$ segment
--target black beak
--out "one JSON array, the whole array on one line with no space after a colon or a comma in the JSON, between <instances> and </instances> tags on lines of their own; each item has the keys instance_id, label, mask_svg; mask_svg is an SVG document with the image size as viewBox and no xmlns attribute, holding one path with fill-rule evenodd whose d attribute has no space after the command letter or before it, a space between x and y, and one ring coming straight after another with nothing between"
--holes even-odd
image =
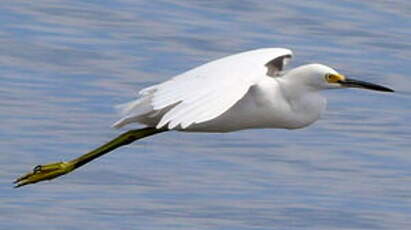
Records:
<instances>
[{"instance_id":1,"label":"black beak","mask_svg":"<svg viewBox=\"0 0 411 230\"><path fill-rule=\"evenodd\" d=\"M387 92L393 92L395 91L391 89L383 86L367 82L346 78L345 80L341 80L337 82L341 84L341 85L345 87L356 88L360 88L372 90Z\"/></svg>"}]
</instances>

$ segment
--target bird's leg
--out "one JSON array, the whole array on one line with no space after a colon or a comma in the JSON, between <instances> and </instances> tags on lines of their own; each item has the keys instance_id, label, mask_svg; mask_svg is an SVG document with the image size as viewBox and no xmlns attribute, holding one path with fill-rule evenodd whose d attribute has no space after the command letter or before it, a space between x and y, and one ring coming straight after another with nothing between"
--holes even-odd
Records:
<instances>
[{"instance_id":1,"label":"bird's leg","mask_svg":"<svg viewBox=\"0 0 411 230\"><path fill-rule=\"evenodd\" d=\"M15 180L15 187L18 187L34 183L45 180L50 180L68 173L109 152L115 149L124 145L127 145L139 139L162 132L167 131L167 129L158 129L150 127L141 129L128 131L122 134L105 144L99 147L92 151L72 160L64 162L59 162L36 166L32 171L21 177Z\"/></svg>"}]
</instances>

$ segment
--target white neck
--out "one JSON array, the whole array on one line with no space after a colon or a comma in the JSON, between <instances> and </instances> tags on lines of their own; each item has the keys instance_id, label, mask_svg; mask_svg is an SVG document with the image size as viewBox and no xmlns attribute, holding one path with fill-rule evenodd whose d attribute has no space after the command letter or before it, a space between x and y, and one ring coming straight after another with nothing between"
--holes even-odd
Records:
<instances>
[{"instance_id":1,"label":"white neck","mask_svg":"<svg viewBox=\"0 0 411 230\"><path fill-rule=\"evenodd\" d=\"M288 78L278 78L277 80L284 98L285 98L290 106L290 109L296 121L301 121L301 127L307 126L320 118L321 113L325 110L326 104L326 98L321 95L318 89L308 87L304 84L300 84L296 81L288 80Z\"/></svg>"}]
</instances>

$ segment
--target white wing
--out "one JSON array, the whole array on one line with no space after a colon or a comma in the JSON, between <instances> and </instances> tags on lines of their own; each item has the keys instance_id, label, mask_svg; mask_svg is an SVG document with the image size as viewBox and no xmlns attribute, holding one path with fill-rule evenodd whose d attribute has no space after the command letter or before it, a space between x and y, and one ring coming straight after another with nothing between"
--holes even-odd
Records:
<instances>
[{"instance_id":1,"label":"white wing","mask_svg":"<svg viewBox=\"0 0 411 230\"><path fill-rule=\"evenodd\" d=\"M260 79L268 76L277 77L292 55L291 50L280 48L265 48L244 52L223 58L210 62L188 71L169 80L164 82L144 89L139 92L142 97L136 100L120 106L125 116L112 126L118 128L135 121L139 122L143 116L149 116L153 117L153 113L163 115L156 125L157 128L167 127L173 129L179 126L182 130L193 124L199 123L211 120L219 116L228 110L246 94L250 87L258 83Z\"/></svg>"}]
</instances>

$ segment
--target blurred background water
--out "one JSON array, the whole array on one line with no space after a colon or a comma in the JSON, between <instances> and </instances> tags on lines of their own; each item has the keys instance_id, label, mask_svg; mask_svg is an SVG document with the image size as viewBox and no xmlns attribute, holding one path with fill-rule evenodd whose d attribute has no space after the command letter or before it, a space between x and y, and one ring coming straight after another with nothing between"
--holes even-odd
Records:
<instances>
[{"instance_id":1,"label":"blurred background water","mask_svg":"<svg viewBox=\"0 0 411 230\"><path fill-rule=\"evenodd\" d=\"M2 0L0 7L0 147L0 229L237 229L408 229L411 224L411 157L410 153L411 69L411 2L406 0L390 1L375 0L363 1L253 1L249 0L195 1L131 1L42 0L32 1ZM190 134L173 132L152 137L118 150L72 173L54 181L13 189L11 181L37 164L72 159L121 133L109 127L118 117L112 109L114 105L133 99L139 89L161 81L210 60L237 52L262 47L284 47L292 49L296 55L290 67L306 63L317 62L326 64L349 76L390 86L399 91L393 95L360 90L336 90L327 92L329 106L321 121L306 129L294 131L280 130L251 130L225 134Z\"/></svg>"}]
</instances>

